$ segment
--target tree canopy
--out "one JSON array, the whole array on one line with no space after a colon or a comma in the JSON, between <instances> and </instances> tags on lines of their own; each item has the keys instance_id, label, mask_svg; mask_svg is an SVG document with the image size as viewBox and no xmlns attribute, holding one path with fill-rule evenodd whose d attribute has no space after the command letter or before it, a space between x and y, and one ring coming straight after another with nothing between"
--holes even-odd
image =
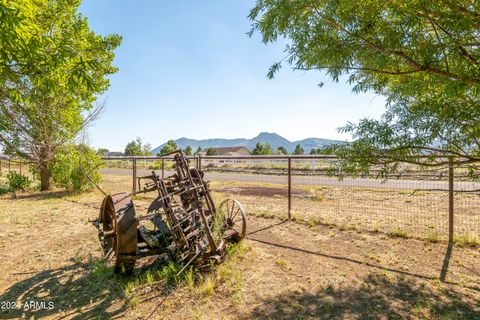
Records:
<instances>
[{"instance_id":1,"label":"tree canopy","mask_svg":"<svg viewBox=\"0 0 480 320\"><path fill-rule=\"evenodd\" d=\"M192 154L192 148L191 146L187 146L185 149L185 155L187 156L191 156Z\"/></svg>"},{"instance_id":2,"label":"tree canopy","mask_svg":"<svg viewBox=\"0 0 480 320\"><path fill-rule=\"evenodd\" d=\"M162 156L172 152L178 149L176 142L173 140L168 140L166 144L162 148L159 153L157 153L158 156Z\"/></svg>"},{"instance_id":3,"label":"tree canopy","mask_svg":"<svg viewBox=\"0 0 480 320\"><path fill-rule=\"evenodd\" d=\"M286 147L281 146L280 145L277 149L276 153L280 155L288 155L288 151L284 148Z\"/></svg>"},{"instance_id":4,"label":"tree canopy","mask_svg":"<svg viewBox=\"0 0 480 320\"><path fill-rule=\"evenodd\" d=\"M357 162L360 168L368 168L369 164L382 163L385 171L394 170L396 161L419 162L428 165L438 165L446 162L445 158L434 158L433 155L455 156L457 164L468 164L480 161L480 36L478 32L480 17L477 3L465 0L451 1L408 0L404 1L357 1L309 0L288 1L276 0L258 0L249 15L253 23L252 33L259 30L265 43L287 39L286 56L270 68L268 76L272 78L284 62L300 70L322 70L336 82L346 77L354 92L372 91L387 98L386 112L380 120L364 119L356 124L349 123L341 130L352 134L355 142L338 146L337 151L343 158ZM432 155L418 160L417 155Z\"/></svg>"},{"instance_id":5,"label":"tree canopy","mask_svg":"<svg viewBox=\"0 0 480 320\"><path fill-rule=\"evenodd\" d=\"M99 115L102 105L95 104L97 97L109 87L108 75L115 73L117 69L113 66L114 50L120 43L121 39L118 35L99 36L89 29L87 19L77 12L81 1L53 0L34 1L21 0L19 1L0 1L0 19L2 26L0 38L0 143L6 153L23 157L35 163L41 179L41 190L50 188L51 169L58 148L71 141Z\"/></svg>"},{"instance_id":6,"label":"tree canopy","mask_svg":"<svg viewBox=\"0 0 480 320\"><path fill-rule=\"evenodd\" d=\"M293 154L296 155L302 155L304 154L304 150L302 146L299 144L297 144L294 150Z\"/></svg>"},{"instance_id":7,"label":"tree canopy","mask_svg":"<svg viewBox=\"0 0 480 320\"><path fill-rule=\"evenodd\" d=\"M212 156L217 155L217 150L214 148L208 148L206 151L206 155L208 156Z\"/></svg>"},{"instance_id":8,"label":"tree canopy","mask_svg":"<svg viewBox=\"0 0 480 320\"><path fill-rule=\"evenodd\" d=\"M100 148L97 150L97 154L101 156L105 156L106 155L109 153L109 149L105 148Z\"/></svg>"},{"instance_id":9,"label":"tree canopy","mask_svg":"<svg viewBox=\"0 0 480 320\"><path fill-rule=\"evenodd\" d=\"M136 140L133 140L126 145L125 149L124 154L128 156L139 156L146 155L144 156L152 155L151 149L151 145L148 143L144 144L141 138L137 137Z\"/></svg>"},{"instance_id":10,"label":"tree canopy","mask_svg":"<svg viewBox=\"0 0 480 320\"><path fill-rule=\"evenodd\" d=\"M269 155L273 154L273 151L271 145L267 143L265 144L257 143L255 147L252 151L252 155Z\"/></svg>"}]
</instances>

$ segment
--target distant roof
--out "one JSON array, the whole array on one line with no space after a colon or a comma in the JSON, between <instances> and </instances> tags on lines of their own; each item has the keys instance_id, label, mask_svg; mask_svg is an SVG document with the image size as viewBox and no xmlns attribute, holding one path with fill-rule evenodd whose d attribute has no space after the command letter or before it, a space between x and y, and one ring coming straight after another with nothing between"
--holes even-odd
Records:
<instances>
[{"instance_id":1,"label":"distant roof","mask_svg":"<svg viewBox=\"0 0 480 320\"><path fill-rule=\"evenodd\" d=\"M208 148L203 151L199 152L199 155L204 156L206 155L208 149L212 149L216 150L216 155L223 156L235 156L250 155L250 154L249 150L245 147L242 146L238 147L224 147L212 148Z\"/></svg>"},{"instance_id":2,"label":"distant roof","mask_svg":"<svg viewBox=\"0 0 480 320\"><path fill-rule=\"evenodd\" d=\"M109 152L105 153L105 156L121 156L125 155L121 152Z\"/></svg>"},{"instance_id":3,"label":"distant roof","mask_svg":"<svg viewBox=\"0 0 480 320\"><path fill-rule=\"evenodd\" d=\"M219 155L224 155L228 153L241 153L246 151L249 155L248 149L245 147L242 146L238 147L226 147L212 148L216 150L218 156Z\"/></svg>"}]
</instances>

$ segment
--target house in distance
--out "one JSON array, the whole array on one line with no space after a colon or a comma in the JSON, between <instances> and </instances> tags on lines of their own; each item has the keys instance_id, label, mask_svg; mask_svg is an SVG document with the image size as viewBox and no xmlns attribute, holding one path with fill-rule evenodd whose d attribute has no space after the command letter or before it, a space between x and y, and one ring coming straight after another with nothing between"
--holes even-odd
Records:
<instances>
[{"instance_id":1,"label":"house in distance","mask_svg":"<svg viewBox=\"0 0 480 320\"><path fill-rule=\"evenodd\" d=\"M239 146L241 147L227 147L209 148L215 150L215 154L219 156L246 156L250 155L250 154L249 150L245 147ZM206 156L207 152L206 150L204 151L200 151L198 154L201 156Z\"/></svg>"}]
</instances>

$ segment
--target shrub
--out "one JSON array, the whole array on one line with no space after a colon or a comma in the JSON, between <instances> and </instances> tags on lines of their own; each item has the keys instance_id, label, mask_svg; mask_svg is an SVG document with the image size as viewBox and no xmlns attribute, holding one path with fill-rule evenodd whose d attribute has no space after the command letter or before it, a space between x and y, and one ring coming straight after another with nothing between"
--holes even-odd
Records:
<instances>
[{"instance_id":1,"label":"shrub","mask_svg":"<svg viewBox=\"0 0 480 320\"><path fill-rule=\"evenodd\" d=\"M30 186L31 182L29 178L14 171L8 173L7 176L9 188L10 191L15 192L19 190L25 191L25 189L26 189Z\"/></svg>"},{"instance_id":2,"label":"shrub","mask_svg":"<svg viewBox=\"0 0 480 320\"><path fill-rule=\"evenodd\" d=\"M71 190L80 191L91 189L93 186L92 179L96 184L102 180L99 171L102 161L98 154L92 149L84 145L67 145L56 155L52 171L52 175L53 183L57 186Z\"/></svg>"}]
</instances>

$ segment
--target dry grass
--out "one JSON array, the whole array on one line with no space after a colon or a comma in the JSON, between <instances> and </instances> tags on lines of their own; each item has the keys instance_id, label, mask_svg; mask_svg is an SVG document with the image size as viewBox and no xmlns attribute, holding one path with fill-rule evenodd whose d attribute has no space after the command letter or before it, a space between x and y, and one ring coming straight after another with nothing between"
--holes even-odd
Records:
<instances>
[{"instance_id":1,"label":"dry grass","mask_svg":"<svg viewBox=\"0 0 480 320\"><path fill-rule=\"evenodd\" d=\"M273 218L286 214L279 209L286 199L237 195L233 192L216 192L214 196L217 201L226 196L234 196L246 203L248 216L258 212L269 218L249 218L249 239L230 248L226 262L205 273L188 270L179 278L174 277L180 266L147 259L140 263L132 277L117 277L103 261L95 230L87 221L96 217L102 195L96 191L78 194L56 191L42 194L34 193L21 194L14 201L7 193L0 201L0 268L5 271L0 274L0 301L13 301L38 300L55 302L54 310L0 310L0 318L67 318L95 318L106 319L116 317L131 319L145 318L154 311L152 319L177 318L219 319L338 318L399 318L474 319L480 313L479 278L480 253L470 248L456 248L451 258L445 283L438 280L445 252L445 244L407 239L392 239L381 234L359 233L350 229L348 225L331 228L324 226L338 221L332 216L313 216L300 211L295 213L300 223L281 222ZM128 190L132 187L128 176L107 176L102 186L108 193ZM135 202L139 211L149 202L149 198L137 197ZM322 205L329 202L328 193L319 190L323 200L314 202ZM211 183L214 189L229 188L227 184ZM258 185L240 183L237 187ZM265 211L256 211L253 199L258 207Z\"/></svg>"}]
</instances>

